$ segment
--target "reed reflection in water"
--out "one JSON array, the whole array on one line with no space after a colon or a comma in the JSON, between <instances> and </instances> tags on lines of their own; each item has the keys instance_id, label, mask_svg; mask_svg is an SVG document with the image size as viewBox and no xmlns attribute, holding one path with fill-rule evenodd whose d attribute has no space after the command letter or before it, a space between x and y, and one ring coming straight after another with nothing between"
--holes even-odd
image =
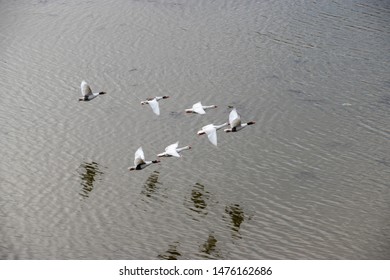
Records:
<instances>
[{"instance_id":1,"label":"reed reflection in water","mask_svg":"<svg viewBox=\"0 0 390 280\"><path fill-rule=\"evenodd\" d=\"M81 180L82 189L80 193L79 193L83 198L87 198L93 190L94 188L94 182L99 179L99 178L103 173L99 168L99 164L95 162L85 162L79 166L79 172Z\"/></svg>"}]
</instances>

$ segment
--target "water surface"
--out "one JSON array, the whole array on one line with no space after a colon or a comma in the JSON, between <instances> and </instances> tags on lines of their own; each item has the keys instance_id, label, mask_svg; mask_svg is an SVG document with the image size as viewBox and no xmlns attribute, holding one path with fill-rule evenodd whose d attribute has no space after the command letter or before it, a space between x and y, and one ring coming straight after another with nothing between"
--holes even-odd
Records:
<instances>
[{"instance_id":1,"label":"water surface","mask_svg":"<svg viewBox=\"0 0 390 280\"><path fill-rule=\"evenodd\" d=\"M390 3L380 0L315 2L309 1L143 1L0 1L0 124L0 259L388 259L390 255L390 115ZM253 120L257 123L237 133L218 132L218 147L195 133L205 124L226 122L230 110L228 106L236 106L244 122ZM168 144L192 145L182 158L165 158L159 163L139 172L129 172L136 149L142 145L147 159L153 160ZM109 93L89 102L78 102L80 83L84 78L94 90ZM140 106L140 100L155 95L170 95L169 99L160 102L161 115L157 117L147 106ZM183 110L198 102L219 105L205 115L186 115Z\"/></svg>"}]
</instances>

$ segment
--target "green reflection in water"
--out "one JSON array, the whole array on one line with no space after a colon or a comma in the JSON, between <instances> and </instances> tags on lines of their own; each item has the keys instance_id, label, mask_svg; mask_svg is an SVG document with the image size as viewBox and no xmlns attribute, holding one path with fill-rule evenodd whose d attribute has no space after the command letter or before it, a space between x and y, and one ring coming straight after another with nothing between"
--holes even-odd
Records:
<instances>
[{"instance_id":1,"label":"green reflection in water","mask_svg":"<svg viewBox=\"0 0 390 280\"><path fill-rule=\"evenodd\" d=\"M158 189L158 185L162 185L162 183L158 181L159 176L160 172L156 171L153 171L146 181L143 189L141 192L143 194L147 197L151 197Z\"/></svg>"},{"instance_id":2,"label":"green reflection in water","mask_svg":"<svg viewBox=\"0 0 390 280\"><path fill-rule=\"evenodd\" d=\"M90 194L94 188L94 183L103 172L100 171L98 163L94 162L85 162L80 166L79 170L81 181L82 189L80 193L81 196L85 198L89 197Z\"/></svg>"},{"instance_id":3,"label":"green reflection in water","mask_svg":"<svg viewBox=\"0 0 390 280\"><path fill-rule=\"evenodd\" d=\"M164 253L159 255L158 256L159 259L172 260L178 260L178 259L181 255L179 251L178 250L178 246L181 244L178 242L174 242L173 244L169 245L169 246L168 250Z\"/></svg>"},{"instance_id":4,"label":"green reflection in water","mask_svg":"<svg viewBox=\"0 0 390 280\"><path fill-rule=\"evenodd\" d=\"M242 208L239 204L231 204L233 205L226 206L225 209L225 213L229 215L231 224L231 228L233 232L235 237L239 237L240 239L239 230L241 225L245 218L244 212Z\"/></svg>"},{"instance_id":5,"label":"green reflection in water","mask_svg":"<svg viewBox=\"0 0 390 280\"><path fill-rule=\"evenodd\" d=\"M207 258L214 258L221 259L222 257L220 251L217 246L217 240L213 234L209 234L207 241L202 245L200 247L200 252L203 253L207 254Z\"/></svg>"}]
</instances>

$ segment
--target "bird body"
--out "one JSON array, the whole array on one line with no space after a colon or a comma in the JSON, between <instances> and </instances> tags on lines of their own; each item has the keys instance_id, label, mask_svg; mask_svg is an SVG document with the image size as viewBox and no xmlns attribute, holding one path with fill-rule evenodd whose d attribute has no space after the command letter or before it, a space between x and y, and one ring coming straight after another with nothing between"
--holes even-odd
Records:
<instances>
[{"instance_id":1,"label":"bird body","mask_svg":"<svg viewBox=\"0 0 390 280\"><path fill-rule=\"evenodd\" d=\"M151 98L147 98L145 101L141 101L141 105L149 104L153 111L156 115L160 115L160 111L158 101L162 100L160 99L166 99L170 97L168 96L158 96Z\"/></svg>"},{"instance_id":2,"label":"bird body","mask_svg":"<svg viewBox=\"0 0 390 280\"><path fill-rule=\"evenodd\" d=\"M93 93L90 87L87 83L87 82L83 80L80 87L81 87L81 89L82 97L78 99L80 100L78 101L89 101L100 95L106 94L106 92L101 92Z\"/></svg>"}]
</instances>

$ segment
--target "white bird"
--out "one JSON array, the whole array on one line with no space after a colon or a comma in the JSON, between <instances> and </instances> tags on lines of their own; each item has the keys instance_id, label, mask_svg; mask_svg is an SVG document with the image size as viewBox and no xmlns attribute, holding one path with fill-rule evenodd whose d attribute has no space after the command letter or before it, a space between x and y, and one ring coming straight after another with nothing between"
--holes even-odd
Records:
<instances>
[{"instance_id":1,"label":"white bird","mask_svg":"<svg viewBox=\"0 0 390 280\"><path fill-rule=\"evenodd\" d=\"M141 170L154 163L158 163L160 162L159 160L147 161L145 160L144 153L142 149L142 147L139 147L137 151L135 153L134 166L129 167L128 170L130 171L137 170Z\"/></svg>"},{"instance_id":2,"label":"white bird","mask_svg":"<svg viewBox=\"0 0 390 280\"><path fill-rule=\"evenodd\" d=\"M89 101L100 95L106 94L106 92L103 92L93 93L90 87L87 83L87 82L83 80L81 84L81 92L83 97L78 99L80 100L78 101Z\"/></svg>"},{"instance_id":3,"label":"white bird","mask_svg":"<svg viewBox=\"0 0 390 280\"><path fill-rule=\"evenodd\" d=\"M216 131L228 125L228 123L223 123L225 124L217 125L211 124L201 127L203 128L196 133L199 135L207 134L208 138L213 145L217 146L217 135Z\"/></svg>"},{"instance_id":4,"label":"white bird","mask_svg":"<svg viewBox=\"0 0 390 280\"><path fill-rule=\"evenodd\" d=\"M141 101L141 105L149 104L153 111L156 115L160 115L160 113L158 101L162 100L160 99L166 99L170 97L168 96L156 96L158 97L148 98L147 97L146 101Z\"/></svg>"},{"instance_id":5,"label":"white bird","mask_svg":"<svg viewBox=\"0 0 390 280\"><path fill-rule=\"evenodd\" d=\"M176 143L170 145L165 148L165 152L161 153L156 156L161 157L170 157L172 156L177 157L181 157L181 155L179 154L181 151L191 149L191 146L186 146L179 148L178 147L178 143L180 142L176 142Z\"/></svg>"},{"instance_id":6,"label":"white bird","mask_svg":"<svg viewBox=\"0 0 390 280\"><path fill-rule=\"evenodd\" d=\"M223 130L226 132L236 132L240 130L249 125L251 125L255 124L254 120L246 123L241 123L241 118L239 114L237 113L236 108L233 108L229 115L229 122L230 128Z\"/></svg>"},{"instance_id":7,"label":"white bird","mask_svg":"<svg viewBox=\"0 0 390 280\"><path fill-rule=\"evenodd\" d=\"M193 105L191 109L185 109L186 114L187 113L190 113L205 114L205 109L213 108L217 108L217 106L215 105L204 106L200 103L202 102L198 102Z\"/></svg>"}]
</instances>

